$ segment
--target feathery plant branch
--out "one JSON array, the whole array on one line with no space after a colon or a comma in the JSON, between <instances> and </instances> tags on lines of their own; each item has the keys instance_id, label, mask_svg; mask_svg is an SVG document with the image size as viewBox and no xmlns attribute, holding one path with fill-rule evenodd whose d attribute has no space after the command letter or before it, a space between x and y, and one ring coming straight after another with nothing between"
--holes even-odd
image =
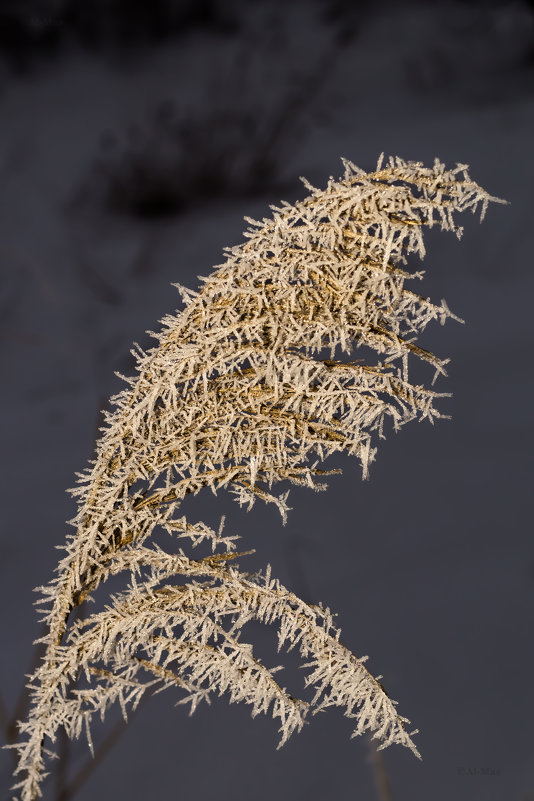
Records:
<instances>
[{"instance_id":1,"label":"feathery plant branch","mask_svg":"<svg viewBox=\"0 0 534 801\"><path fill-rule=\"evenodd\" d=\"M409 382L408 356L416 356L444 375L446 362L413 342L431 320L457 319L444 302L439 306L403 286L406 280L424 275L404 270L409 252L424 257L423 230L436 224L461 236L452 215L482 205L482 219L490 201L502 202L470 180L466 164L448 170L436 159L433 167L381 156L375 171L368 174L344 159L345 175L320 191L302 179L311 194L301 202L273 207L273 218L250 222L244 245L226 248L226 261L216 267L199 292L177 285L186 308L163 319L157 346L145 353L137 346L137 374L114 399L93 460L72 491L79 507L56 577L41 591L40 605L47 627L45 656L31 677L32 705L27 721L18 724L25 740L16 744L21 801L31 801L41 794L46 740L63 728L72 739L85 729L91 747L90 720L118 701L124 714L150 690L178 687L192 711L215 691L251 705L253 715L270 710L280 721L281 745L304 724L307 712L337 706L357 722L352 736L368 732L385 747L398 742L420 756L406 724L380 683L340 641L329 609L304 603L269 574L242 572L236 564L235 538L216 531L177 515L182 499L205 488L226 489L250 509L258 499L276 505L286 523L288 494L272 495L273 484L284 481L322 491L327 485L313 479L341 472L317 467L332 452L343 451L359 457L365 479L376 452L371 437L383 438L384 421L389 417L396 431L409 420L440 418L433 401L445 394ZM280 667L266 668L240 636L244 624L253 619L278 626L278 646L298 647L315 694L310 704L293 697L274 678ZM71 613L113 575L129 574L128 589L109 597L105 609L73 622ZM181 549L174 555L148 540L158 527L193 547L207 541L213 555L195 560ZM335 361L336 348L351 354L353 344L375 350L379 360ZM324 347L330 348L330 360L316 356ZM84 676L86 687L74 686Z\"/></svg>"}]
</instances>

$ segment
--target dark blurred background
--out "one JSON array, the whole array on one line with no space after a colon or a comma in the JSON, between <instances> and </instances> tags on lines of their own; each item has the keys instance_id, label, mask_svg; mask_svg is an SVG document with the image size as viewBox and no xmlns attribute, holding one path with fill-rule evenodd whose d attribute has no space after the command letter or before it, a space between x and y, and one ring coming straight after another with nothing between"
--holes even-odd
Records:
<instances>
[{"instance_id":1,"label":"dark blurred background","mask_svg":"<svg viewBox=\"0 0 534 801\"><path fill-rule=\"evenodd\" d=\"M247 707L220 699L189 717L169 690L147 701L124 731L115 717L95 733L98 760L91 762L86 742L61 743L44 798L52 800L184 798L399 801L534 801L532 638L534 575L531 492L532 474L532 217L534 89L534 6L533 2L352 2L348 0L242 1L4 0L0 8L0 338L2 365L2 471L0 720L6 742L14 737L13 719L24 713L24 685L40 632L32 589L49 581L76 508L65 490L91 457L107 398L123 387L113 371L133 372L132 341L152 347L147 330L181 305L172 280L198 289L198 278L223 260L222 247L240 242L244 216L266 217L270 203L304 197L300 174L319 187L342 172L341 155L370 171L381 152L425 162L469 163L473 180L512 205L490 207L484 224L468 215L462 240L430 231L424 283L412 287L437 302L443 297L466 324L429 327L420 344L452 361L434 388L454 394L438 407L453 419L410 426L382 441L368 481L362 482L359 465L343 457L329 457L328 466L344 468L323 494L291 488L289 521L284 529L277 510L257 504L248 515L225 495L188 498L183 514L214 526L225 513L227 534L240 534L242 549L257 548L245 566L272 569L283 583L309 602L321 601L337 613L343 641L358 656L370 654L369 666L420 732L416 738L423 762L396 746L379 753L368 739L350 740L351 723L335 710L318 716L278 752L277 724L265 715L252 721ZM306 699L298 658L275 653L275 635L258 625L250 631L266 664L288 664L282 684ZM10 798L12 752L0 755L0 793Z\"/></svg>"}]
</instances>

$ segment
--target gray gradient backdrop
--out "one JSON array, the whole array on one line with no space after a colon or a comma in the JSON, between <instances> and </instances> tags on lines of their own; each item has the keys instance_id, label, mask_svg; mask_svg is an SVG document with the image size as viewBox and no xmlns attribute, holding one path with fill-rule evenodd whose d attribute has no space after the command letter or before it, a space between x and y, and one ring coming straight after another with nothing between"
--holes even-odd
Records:
<instances>
[{"instance_id":1,"label":"gray gradient backdrop","mask_svg":"<svg viewBox=\"0 0 534 801\"><path fill-rule=\"evenodd\" d=\"M122 49L99 4L103 44L88 46L70 31L74 23L60 4L25 6L22 18L38 41L9 50L5 15L0 76L0 205L2 468L0 563L0 694L10 717L32 661L32 642L39 634L31 589L50 580L75 507L65 492L92 453L100 408L121 385L112 372L132 373L131 343L152 344L145 331L180 304L171 280L197 288L198 278L222 261L222 247L240 242L244 215L263 217L270 202L302 198L301 173L317 186L341 172L340 155L372 170L381 151L409 159L469 163L473 179L512 205L490 207L484 224L466 216L463 240L437 233L429 237L425 280L413 288L439 302L442 296L466 324L431 325L420 344L451 360L448 377L437 380L436 390L454 393L438 407L453 420L413 423L382 442L366 483L356 462L332 456L327 463L345 469L324 494L291 488L289 522L284 529L277 511L259 504L248 514L227 496L200 495L182 505L188 517L214 524L226 513L226 532L242 535L242 548L257 548L249 566L272 565L273 574L306 600L323 602L336 612L344 643L369 664L420 732L416 739L423 762L397 746L386 750L379 764L367 739L350 740L351 722L334 710L315 717L278 752L276 724L265 715L251 721L249 708L219 699L190 718L169 690L148 701L73 799L161 799L384 801L532 801L534 797L532 647L534 552L532 541L532 243L534 16L528 3L365 4L304 2L248 4L206 4L196 23L187 7L166 39L143 46L143 35ZM267 664L288 663L285 685L302 694L298 659L275 655L275 634L256 625L249 630ZM192 130L177 142L147 121L156 108ZM72 777L89 756L84 740L71 748L68 771ZM0 797L9 798L11 754L1 752ZM138 186L131 176L135 157L147 170ZM156 185L148 202L142 188L150 179ZM134 122L142 132L127 140L126 130ZM60 801L51 782L44 799ZM42 46L43 32L52 31L49 50ZM378 784L385 771L391 794Z\"/></svg>"}]
</instances>

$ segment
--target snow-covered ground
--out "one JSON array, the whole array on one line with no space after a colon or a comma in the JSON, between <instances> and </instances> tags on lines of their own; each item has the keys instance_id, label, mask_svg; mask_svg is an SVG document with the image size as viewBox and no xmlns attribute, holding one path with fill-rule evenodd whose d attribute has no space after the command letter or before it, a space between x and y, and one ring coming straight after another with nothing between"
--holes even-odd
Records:
<instances>
[{"instance_id":1,"label":"snow-covered ground","mask_svg":"<svg viewBox=\"0 0 534 801\"><path fill-rule=\"evenodd\" d=\"M275 509L256 506L248 515L227 497L194 498L183 512L210 523L227 514L226 533L241 533L244 547L256 547L252 565L272 564L273 574L303 597L337 610L345 644L358 655L370 654L370 666L420 732L416 740L424 762L392 748L383 753L393 801L530 801L534 798L532 644L534 573L529 436L532 432L532 225L534 65L525 61L534 26L526 5L402 4L363 14L353 37L335 45L333 25L322 19L311 2L258 6L249 12L237 37L220 38L201 32L127 60L111 60L73 48L24 77L0 73L0 219L2 403L2 529L0 559L1 642L0 693L10 712L21 689L38 632L32 589L49 581L75 507L64 491L92 454L100 408L122 386L112 371L131 372L130 343L152 344L145 331L180 304L171 280L197 289L198 278L222 261L222 247L240 242L244 216L265 217L270 202L304 196L299 174L320 186L341 170L340 155L369 170L382 151L408 159L470 163L472 178L511 206L490 206L485 223L467 217L462 242L443 234L430 236L422 293L437 301L442 297L466 323L428 329L421 344L451 359L449 374L435 389L455 393L441 405L454 419L409 427L382 443L368 482L362 482L357 464L340 458L344 476L331 478L327 494L291 489L289 522L284 529ZM242 799L388 799L376 786L369 743L349 739L351 723L335 712L316 717L278 753L276 724L269 718L250 720L249 709L220 701L188 718L167 691L149 702L77 794L76 799L198 798ZM131 123L143 124L158 105L171 100L180 120L194 119L205 157L221 149L223 189L211 199L189 163L188 198L175 214L150 218L106 207L106 178L119 162L109 149L110 133L121 136ZM221 147L220 111L229 107L235 119L259 119L272 136L269 176L258 178L251 197L241 187L257 143L244 122L229 146ZM12 760L5 750L1 757L1 795L7 798ZM108 173L98 176L93 163L107 149ZM73 748L79 766L87 756L84 741ZM300 673L288 670L288 684L298 693ZM164 135L157 146L172 161Z\"/></svg>"}]
</instances>

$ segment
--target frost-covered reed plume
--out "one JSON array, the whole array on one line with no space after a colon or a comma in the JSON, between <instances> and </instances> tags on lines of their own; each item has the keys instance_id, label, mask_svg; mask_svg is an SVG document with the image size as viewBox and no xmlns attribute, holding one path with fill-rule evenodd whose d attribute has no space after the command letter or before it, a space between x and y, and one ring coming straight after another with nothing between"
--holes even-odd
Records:
<instances>
[{"instance_id":1,"label":"frost-covered reed plume","mask_svg":"<svg viewBox=\"0 0 534 801\"><path fill-rule=\"evenodd\" d=\"M114 400L93 460L73 491L79 507L55 580L39 589L47 626L46 653L30 681L32 707L27 721L20 724L18 791L24 801L40 796L47 737L53 741L61 726L71 738L85 730L91 746L90 725L93 714L103 715L114 702L135 706L146 691L174 686L193 709L214 692L250 703L253 715L270 710L280 721L281 745L302 726L307 713L337 705L357 722L352 736L369 731L384 747L397 742L420 756L402 717L378 681L340 641L328 608L303 602L269 574L243 572L237 566L234 539L206 525L189 522L178 514L185 495L225 488L250 509L257 499L276 504L286 522L288 492L277 497L270 490L280 480L325 490L313 479L341 471L320 469L317 465L335 450L357 455L365 477L376 452L372 437L383 438L383 423L389 416L396 431L408 420L440 417L433 402L442 395L408 380L408 355L427 361L438 375L447 362L414 344L415 335L434 319L455 318L443 300L439 306L403 286L407 278L423 277L405 270L407 253L424 256L423 229L436 224L461 236L452 213L482 206L482 218L492 197L470 179L465 164L448 171L437 159L431 168L392 157L384 166L382 156L375 171L367 174L346 160L344 176L320 191L303 181L311 194L301 202L273 207L273 218L250 222L245 244L226 249L226 261L215 268L198 293L177 285L186 308L163 319L156 348L136 354L138 374ZM291 696L274 678L278 668L269 668L253 655L252 646L240 640L240 629L251 619L277 625L279 646L299 647L315 695L308 703ZM107 597L102 610L75 620L74 609L90 600L99 586L120 572L128 577L127 589ZM378 360L335 361L336 346L351 354L351 343L377 352ZM165 549L149 539L156 529L188 542L190 551ZM191 549L203 542L212 546L208 556L192 558ZM330 359L317 355L329 346Z\"/></svg>"}]
</instances>

